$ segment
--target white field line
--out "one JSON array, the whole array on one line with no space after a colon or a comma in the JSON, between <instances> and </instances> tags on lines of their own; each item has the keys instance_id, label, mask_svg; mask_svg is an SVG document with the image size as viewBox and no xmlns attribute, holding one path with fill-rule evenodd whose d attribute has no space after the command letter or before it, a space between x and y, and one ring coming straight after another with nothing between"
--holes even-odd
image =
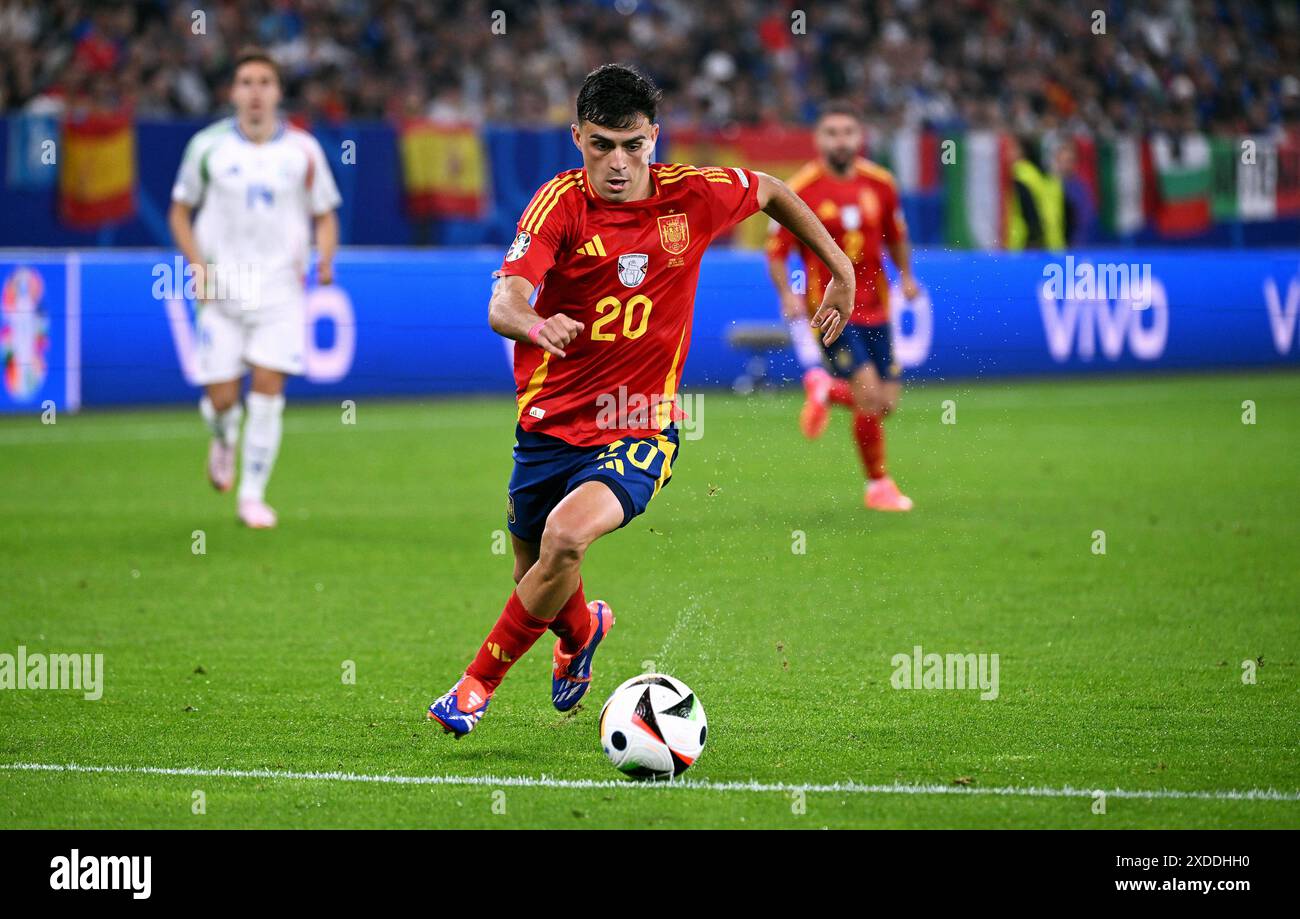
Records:
<instances>
[{"instance_id":1,"label":"white field line","mask_svg":"<svg viewBox=\"0 0 1300 919\"><path fill-rule=\"evenodd\" d=\"M625 780L560 779L544 776L537 777L368 775L345 772L307 772L261 769L250 770L194 767L104 766L74 764L2 763L0 772L33 772L146 775L159 776L304 781L322 781L427 786L516 787L558 789L658 789L682 791L695 790L723 792L860 794L875 795L941 795L1052 798L1092 798L1098 790L1072 787L984 787L929 784L863 784L854 782L801 784L749 782L717 782L686 779L652 784ZM1116 788L1102 791L1110 798L1158 800L1250 800L1300 802L1300 791L1281 791L1270 789L1185 791L1172 789L1134 790Z\"/></svg>"}]
</instances>

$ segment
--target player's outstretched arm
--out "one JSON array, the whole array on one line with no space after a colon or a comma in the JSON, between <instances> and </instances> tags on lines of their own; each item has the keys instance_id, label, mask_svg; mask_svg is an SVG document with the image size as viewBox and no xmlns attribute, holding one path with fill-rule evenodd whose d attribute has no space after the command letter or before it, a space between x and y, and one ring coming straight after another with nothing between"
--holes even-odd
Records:
<instances>
[{"instance_id":1,"label":"player's outstretched arm","mask_svg":"<svg viewBox=\"0 0 1300 919\"><path fill-rule=\"evenodd\" d=\"M201 300L205 289L205 281L202 261L192 227L192 208L186 204L173 200L168 215L168 221L174 243L190 266L195 285Z\"/></svg>"},{"instance_id":2,"label":"player's outstretched arm","mask_svg":"<svg viewBox=\"0 0 1300 919\"><path fill-rule=\"evenodd\" d=\"M839 337L852 312L855 289L855 283L852 263L834 241L819 219L803 201L780 180L764 173L759 173L758 202L760 209L786 228L818 256L831 271L832 279L825 289L822 303L810 323L813 328L823 330L823 342L829 345Z\"/></svg>"},{"instance_id":3,"label":"player's outstretched arm","mask_svg":"<svg viewBox=\"0 0 1300 919\"><path fill-rule=\"evenodd\" d=\"M489 305L489 326L498 334L516 341L536 344L552 355L563 358L567 355L563 349L575 339L584 327L583 323L558 313L544 320L536 313L529 302L535 286L523 277L511 275L501 278L494 288Z\"/></svg>"},{"instance_id":4,"label":"player's outstretched arm","mask_svg":"<svg viewBox=\"0 0 1300 919\"><path fill-rule=\"evenodd\" d=\"M315 239L318 252L317 279L319 284L328 285L333 283L333 262L338 247L339 233L339 224L336 211L331 210L313 217L315 232Z\"/></svg>"},{"instance_id":5,"label":"player's outstretched arm","mask_svg":"<svg viewBox=\"0 0 1300 919\"><path fill-rule=\"evenodd\" d=\"M904 298L909 300L916 297L920 291L911 267L911 259L910 242L905 234L895 241L889 244L889 251L891 258L899 273L900 284Z\"/></svg>"}]
</instances>

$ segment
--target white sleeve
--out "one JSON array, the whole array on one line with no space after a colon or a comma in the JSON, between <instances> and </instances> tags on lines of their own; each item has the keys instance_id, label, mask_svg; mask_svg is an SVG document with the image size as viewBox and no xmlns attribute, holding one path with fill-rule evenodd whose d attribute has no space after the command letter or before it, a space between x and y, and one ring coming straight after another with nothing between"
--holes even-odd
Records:
<instances>
[{"instance_id":1,"label":"white sleeve","mask_svg":"<svg viewBox=\"0 0 1300 919\"><path fill-rule=\"evenodd\" d=\"M171 197L173 201L187 205L192 208L199 205L203 197L207 181L205 158L210 145L201 141L201 135L197 135L187 144L173 188Z\"/></svg>"},{"instance_id":2,"label":"white sleeve","mask_svg":"<svg viewBox=\"0 0 1300 919\"><path fill-rule=\"evenodd\" d=\"M312 159L311 182L308 192L310 209L313 216L320 216L338 208L341 203L341 197L323 149L317 140L313 137L309 146L309 155Z\"/></svg>"}]
</instances>

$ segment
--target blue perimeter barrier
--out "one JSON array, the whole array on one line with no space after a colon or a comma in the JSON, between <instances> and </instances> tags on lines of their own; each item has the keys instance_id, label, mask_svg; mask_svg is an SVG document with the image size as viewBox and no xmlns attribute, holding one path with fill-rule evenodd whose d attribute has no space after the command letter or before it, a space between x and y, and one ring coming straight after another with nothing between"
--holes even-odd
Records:
<instances>
[{"instance_id":1,"label":"blue perimeter barrier","mask_svg":"<svg viewBox=\"0 0 1300 919\"><path fill-rule=\"evenodd\" d=\"M975 253L923 250L914 256L924 295L905 305L894 290L895 351L909 378L917 379L1298 365L1297 320L1300 309L1300 251L1093 251L1067 259L1039 254ZM4 372L0 412L37 412L51 403L59 408L187 402L198 397L185 372L193 359L193 315L188 303L154 296L157 271L176 267L175 252L155 251L0 251L0 350ZM311 331L307 377L291 382L290 396L354 398L358 396L510 392L507 345L486 326L486 306L500 250L477 248L457 250L343 250L336 263L336 285L309 291ZM683 381L686 389L729 384L744 372L748 355L729 346L726 333L735 322L780 321L762 254L718 249L705 257L697 299L692 346ZM794 378L794 362L782 354L771 365L777 378ZM1086 285L1090 271L1106 291ZM619 290L611 254L611 289Z\"/></svg>"}]
</instances>

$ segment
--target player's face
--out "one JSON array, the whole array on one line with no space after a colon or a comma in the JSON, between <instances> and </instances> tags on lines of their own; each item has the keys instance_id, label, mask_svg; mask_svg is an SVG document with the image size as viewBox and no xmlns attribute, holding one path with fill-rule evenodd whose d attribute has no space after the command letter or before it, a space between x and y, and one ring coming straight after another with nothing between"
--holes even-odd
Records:
<instances>
[{"instance_id":1,"label":"player's face","mask_svg":"<svg viewBox=\"0 0 1300 919\"><path fill-rule=\"evenodd\" d=\"M863 142L863 131L860 123L852 115L832 114L822 118L816 127L814 140L819 156L824 160L837 172L846 172L860 152Z\"/></svg>"},{"instance_id":2,"label":"player's face","mask_svg":"<svg viewBox=\"0 0 1300 919\"><path fill-rule=\"evenodd\" d=\"M636 200L650 194L649 169L660 128L641 115L636 125L626 129L611 129L585 121L571 126L574 143L581 152L586 170L594 191L603 199L614 202Z\"/></svg>"},{"instance_id":3,"label":"player's face","mask_svg":"<svg viewBox=\"0 0 1300 919\"><path fill-rule=\"evenodd\" d=\"M251 61L242 65L235 74L231 94L237 115L241 120L258 123L274 116L281 99L281 89L274 69L265 63Z\"/></svg>"}]
</instances>

